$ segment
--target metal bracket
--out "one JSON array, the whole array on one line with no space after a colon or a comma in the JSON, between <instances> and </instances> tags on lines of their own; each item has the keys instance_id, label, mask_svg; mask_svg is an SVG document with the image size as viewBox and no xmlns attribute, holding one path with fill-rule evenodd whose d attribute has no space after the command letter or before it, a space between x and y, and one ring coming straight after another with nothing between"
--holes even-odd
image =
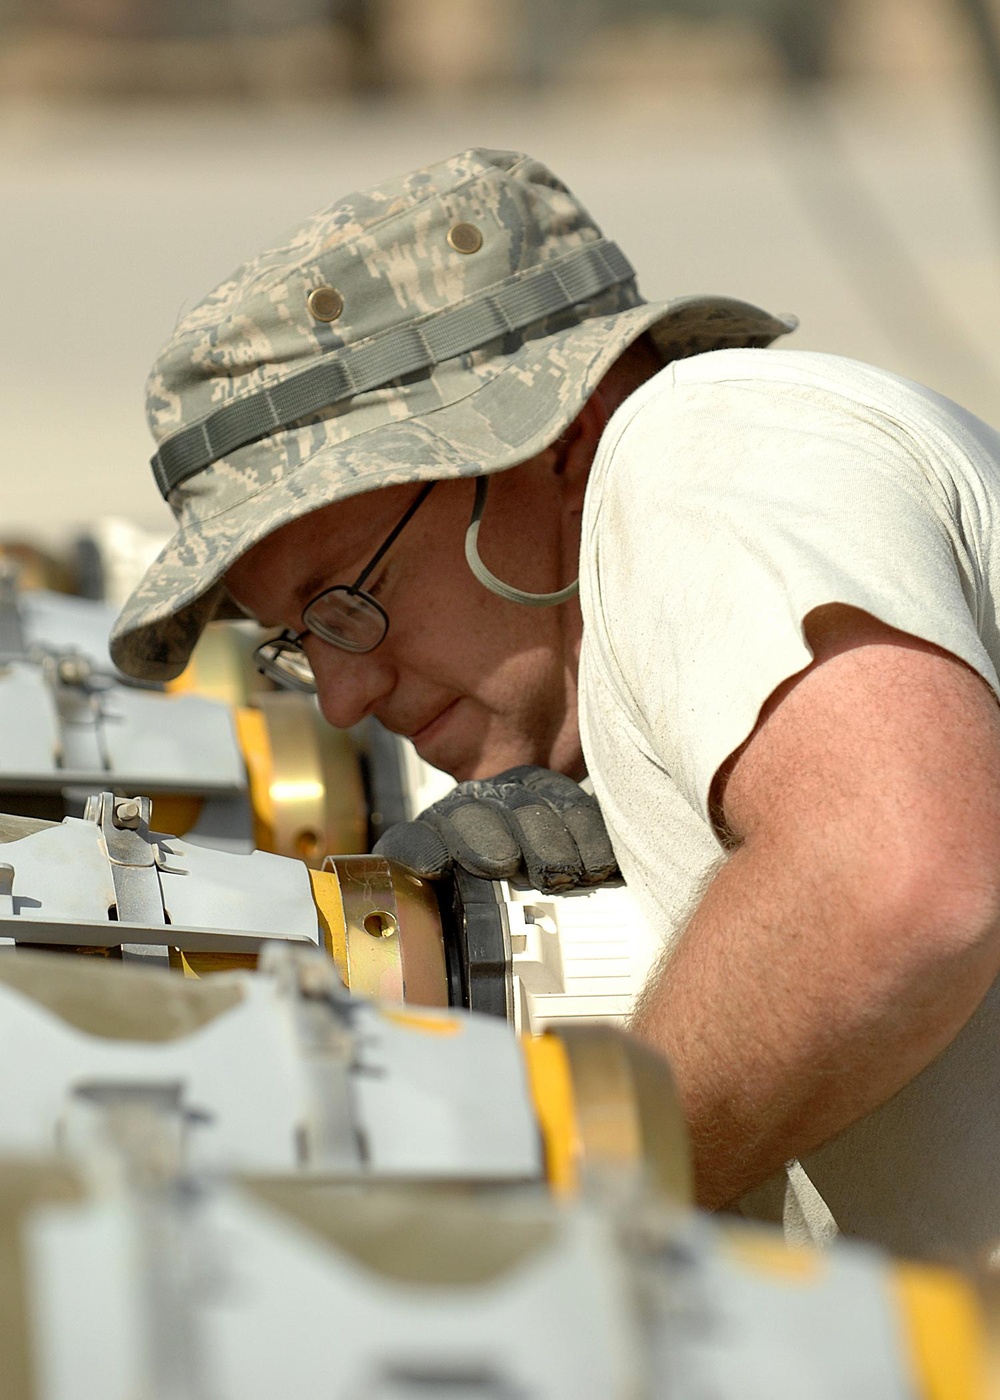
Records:
<instances>
[{"instance_id":1,"label":"metal bracket","mask_svg":"<svg viewBox=\"0 0 1000 1400\"><path fill-rule=\"evenodd\" d=\"M59 726L58 766L64 769L109 772L112 768L104 733L105 711L102 694L109 684L97 675L91 662L84 654L73 651L54 651L42 647L32 649L29 659L40 663L41 674L52 695Z\"/></svg>"},{"instance_id":2,"label":"metal bracket","mask_svg":"<svg viewBox=\"0 0 1000 1400\"><path fill-rule=\"evenodd\" d=\"M154 925L167 923L157 863L157 846L150 836L151 800L147 797L117 797L109 791L88 798L84 819L95 822L101 829L113 877L117 917L120 923ZM141 961L144 966L169 967L169 950L166 944L122 943L123 961Z\"/></svg>"},{"instance_id":3,"label":"metal bracket","mask_svg":"<svg viewBox=\"0 0 1000 1400\"><path fill-rule=\"evenodd\" d=\"M294 1026L300 1054L311 1084L312 1115L299 1129L300 1162L317 1170L360 1171L366 1162L366 1147L357 1127L359 1117L351 1082L355 1063L356 1021L359 1002L346 988L332 960L316 949L296 949L271 943L262 952L259 971L276 979Z\"/></svg>"}]
</instances>

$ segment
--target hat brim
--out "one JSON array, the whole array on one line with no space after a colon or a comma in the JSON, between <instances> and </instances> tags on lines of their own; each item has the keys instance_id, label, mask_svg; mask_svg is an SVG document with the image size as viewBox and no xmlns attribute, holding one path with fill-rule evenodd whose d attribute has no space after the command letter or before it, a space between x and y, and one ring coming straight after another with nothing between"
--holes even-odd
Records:
<instances>
[{"instance_id":1,"label":"hat brim","mask_svg":"<svg viewBox=\"0 0 1000 1400\"><path fill-rule=\"evenodd\" d=\"M670 302L648 303L583 320L543 337L527 340L491 361L502 367L488 378L469 370L467 392L460 383L446 401L400 420L380 421L367 431L344 436L345 415L335 415L267 438L264 448L282 453L282 470L253 474L252 484L220 509L199 510L198 478L194 479L179 527L125 604L111 637L111 655L122 672L146 681L166 682L182 672L199 637L225 595L224 574L239 558L262 539L300 517L351 496L394 484L482 475L510 468L544 450L567 428L616 359L645 332L650 332L665 362L714 349L766 345L795 328L794 317L776 317L748 303L725 297L689 297ZM231 482L241 479L238 455L208 469ZM211 491L200 493L210 503Z\"/></svg>"}]
</instances>

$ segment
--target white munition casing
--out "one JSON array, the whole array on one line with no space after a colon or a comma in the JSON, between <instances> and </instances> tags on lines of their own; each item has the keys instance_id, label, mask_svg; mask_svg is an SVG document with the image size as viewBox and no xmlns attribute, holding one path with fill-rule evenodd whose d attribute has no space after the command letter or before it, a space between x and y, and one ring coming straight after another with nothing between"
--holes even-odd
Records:
<instances>
[{"instance_id":1,"label":"white munition casing","mask_svg":"<svg viewBox=\"0 0 1000 1400\"><path fill-rule=\"evenodd\" d=\"M267 960L272 972L219 974L211 981L211 995L234 999L200 1028L175 1038L148 1041L89 1033L0 979L0 1156L85 1155L101 1136L103 1116L117 1105L146 1103L171 1114L182 1142L181 1163L191 1170L294 1171L418 1177L535 1179L543 1174L540 1142L522 1054L508 1026L490 1017L422 1009L417 1017L352 997L341 987L333 998L303 996L290 950L272 949ZM85 991L90 1020L99 995L112 1011L116 1000L162 990L168 1001L173 980L168 974L105 965L84 970L101 976L99 989L91 978ZM317 952L318 975L337 982L334 966Z\"/></svg>"},{"instance_id":2,"label":"white munition casing","mask_svg":"<svg viewBox=\"0 0 1000 1400\"><path fill-rule=\"evenodd\" d=\"M134 792L184 792L219 798L246 797L247 778L230 706L194 694L169 694L125 684L108 656L108 639L116 610L105 603L41 590L20 591L10 580L0 580L0 632L7 643L0 668L0 787L48 791L70 787L101 788L112 786Z\"/></svg>"},{"instance_id":3,"label":"white munition casing","mask_svg":"<svg viewBox=\"0 0 1000 1400\"><path fill-rule=\"evenodd\" d=\"M61 714L55 691L39 664L26 660L8 662L0 676L0 782L4 787L48 790L73 786L105 787L110 784L133 791L194 792L209 795L238 795L247 792L247 779L230 707L202 696L144 691L111 682L90 692L78 688L62 687L62 702L70 713Z\"/></svg>"},{"instance_id":4,"label":"white munition casing","mask_svg":"<svg viewBox=\"0 0 1000 1400\"><path fill-rule=\"evenodd\" d=\"M139 1395L270 1400L287 1395L342 1400L504 1400L705 1400L913 1400L920 1395L886 1257L861 1245L838 1243L813 1267L774 1268L772 1231L731 1227L691 1215L648 1215L630 1238L610 1212L585 1202L557 1205L543 1198L355 1201L356 1223L343 1219L326 1231L245 1190L221 1186L149 1200L110 1195L76 1206L36 1208L21 1231L33 1284L32 1327L41 1400L132 1400Z\"/></svg>"},{"instance_id":5,"label":"white munition casing","mask_svg":"<svg viewBox=\"0 0 1000 1400\"><path fill-rule=\"evenodd\" d=\"M67 818L61 823L0 846L0 867L12 872L12 898L0 897L0 937L26 942L103 946L142 941L218 951L255 951L265 939L280 939L318 945L320 937L308 870L302 863L264 852L241 854L213 850L173 837L154 837L155 871L170 929L160 922L129 924L109 921L109 911L116 899L113 873L101 827L92 820Z\"/></svg>"}]
</instances>

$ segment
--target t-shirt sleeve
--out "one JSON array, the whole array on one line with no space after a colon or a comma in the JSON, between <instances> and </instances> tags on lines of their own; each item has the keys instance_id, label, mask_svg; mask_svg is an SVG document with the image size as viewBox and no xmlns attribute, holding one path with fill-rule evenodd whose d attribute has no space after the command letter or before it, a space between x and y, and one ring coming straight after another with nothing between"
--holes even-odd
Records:
<instances>
[{"instance_id":1,"label":"t-shirt sleeve","mask_svg":"<svg viewBox=\"0 0 1000 1400\"><path fill-rule=\"evenodd\" d=\"M585 523L582 597L590 644L618 696L655 756L691 805L708 821L709 792L716 770L751 734L763 704L779 685L811 662L802 622L813 609L830 602L850 605L952 653L972 667L997 691L997 675L976 629L979 582L946 490L899 425L855 408L849 399L805 393L798 386L748 381L676 383L647 396L630 416L627 403L608 431L591 482L597 489Z\"/></svg>"}]
</instances>

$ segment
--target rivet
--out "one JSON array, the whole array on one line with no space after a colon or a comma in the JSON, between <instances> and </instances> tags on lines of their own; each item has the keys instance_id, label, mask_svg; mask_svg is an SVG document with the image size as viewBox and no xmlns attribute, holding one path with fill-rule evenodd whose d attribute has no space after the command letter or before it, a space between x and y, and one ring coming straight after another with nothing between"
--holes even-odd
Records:
<instances>
[{"instance_id":1,"label":"rivet","mask_svg":"<svg viewBox=\"0 0 1000 1400\"><path fill-rule=\"evenodd\" d=\"M454 250L463 254L471 254L477 252L483 245L483 236L480 230L476 225L466 222L459 222L448 231L447 241Z\"/></svg>"},{"instance_id":2,"label":"rivet","mask_svg":"<svg viewBox=\"0 0 1000 1400\"><path fill-rule=\"evenodd\" d=\"M307 306L310 313L316 320L327 322L336 321L344 311L344 299L340 292L329 286L323 286L314 289L309 294L307 300Z\"/></svg>"}]
</instances>

